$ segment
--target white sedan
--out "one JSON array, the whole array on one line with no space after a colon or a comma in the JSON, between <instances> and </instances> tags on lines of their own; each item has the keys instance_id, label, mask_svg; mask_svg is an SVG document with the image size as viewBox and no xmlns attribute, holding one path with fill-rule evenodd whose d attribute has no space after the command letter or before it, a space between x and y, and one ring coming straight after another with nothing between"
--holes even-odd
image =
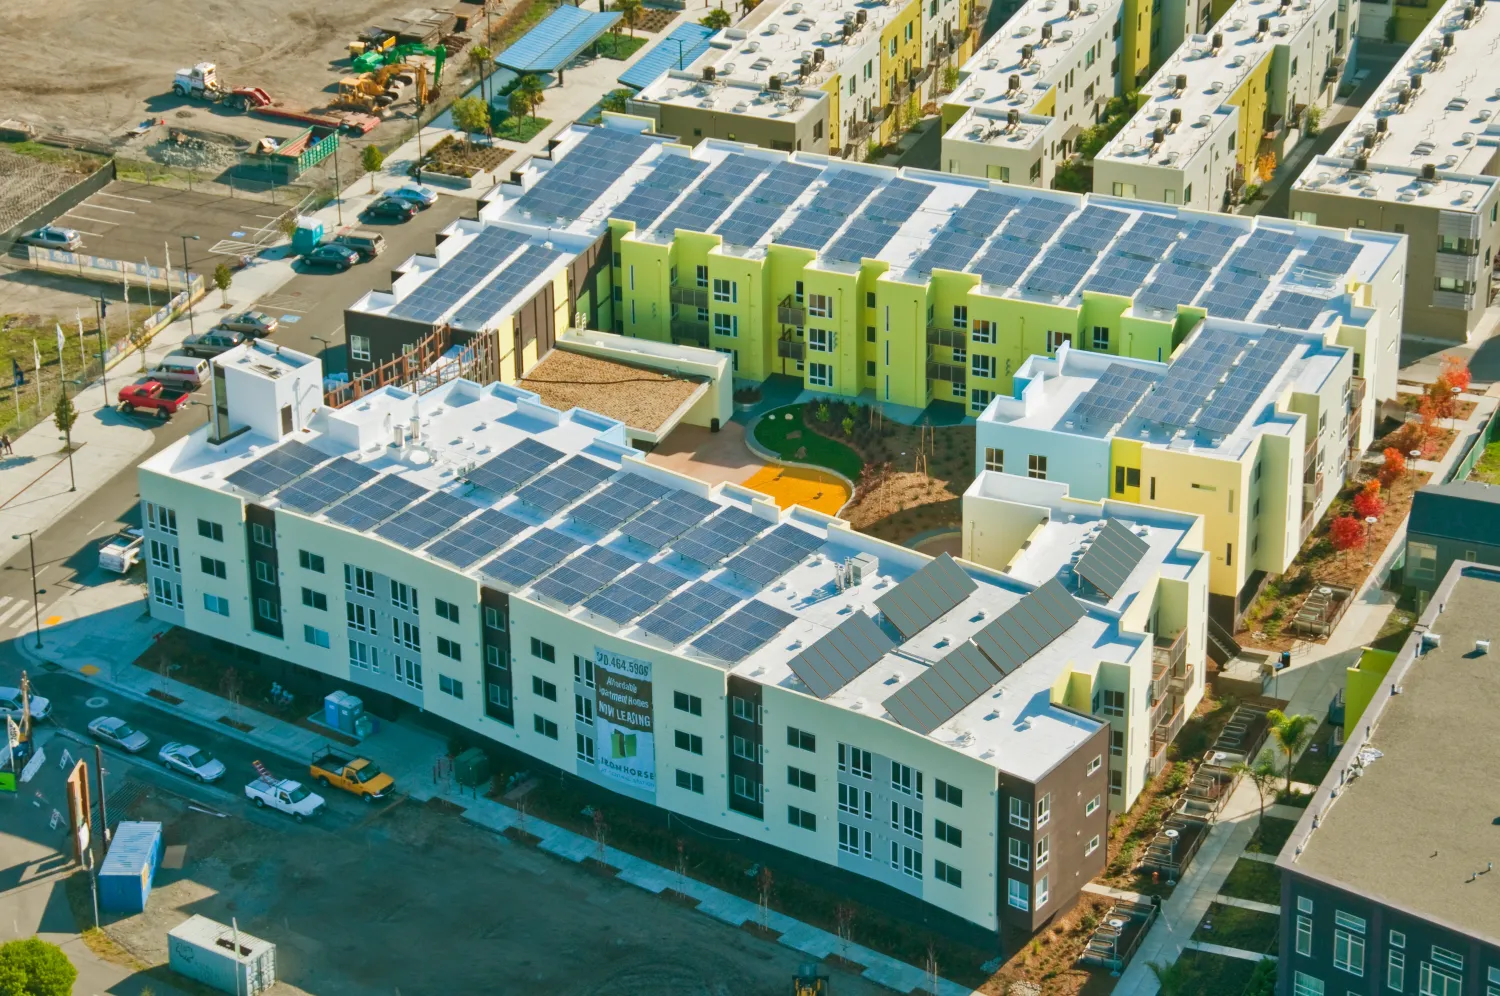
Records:
<instances>
[{"instance_id":1,"label":"white sedan","mask_svg":"<svg viewBox=\"0 0 1500 996\"><path fill-rule=\"evenodd\" d=\"M133 754L139 752L149 744L149 739L146 734L129 726L124 720L115 717L101 716L90 722L87 727L91 735Z\"/></svg>"},{"instance_id":2,"label":"white sedan","mask_svg":"<svg viewBox=\"0 0 1500 996\"><path fill-rule=\"evenodd\" d=\"M177 742L169 742L159 751L159 759L166 768L176 770L206 783L215 781L225 773L225 765L208 751L189 744Z\"/></svg>"},{"instance_id":3,"label":"white sedan","mask_svg":"<svg viewBox=\"0 0 1500 996\"><path fill-rule=\"evenodd\" d=\"M21 705L21 689L13 687L0 687L0 717L5 717L18 721L22 718ZM32 693L28 699L29 711L33 720L44 720L50 713L50 700Z\"/></svg>"}]
</instances>

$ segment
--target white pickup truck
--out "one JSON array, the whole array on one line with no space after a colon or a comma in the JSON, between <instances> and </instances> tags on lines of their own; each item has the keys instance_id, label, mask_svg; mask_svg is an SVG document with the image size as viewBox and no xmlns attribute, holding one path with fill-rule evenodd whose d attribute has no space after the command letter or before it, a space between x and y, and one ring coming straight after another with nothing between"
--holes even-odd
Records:
<instances>
[{"instance_id":1,"label":"white pickup truck","mask_svg":"<svg viewBox=\"0 0 1500 996\"><path fill-rule=\"evenodd\" d=\"M311 792L296 781L286 780L270 780L258 778L245 786L245 795L259 808L271 807L291 815L298 823L316 813L325 803L321 796Z\"/></svg>"},{"instance_id":2,"label":"white pickup truck","mask_svg":"<svg viewBox=\"0 0 1500 996\"><path fill-rule=\"evenodd\" d=\"M139 528L129 528L104 541L101 545L99 553L99 565L102 569L123 575L139 560L143 542L143 534Z\"/></svg>"}]
</instances>

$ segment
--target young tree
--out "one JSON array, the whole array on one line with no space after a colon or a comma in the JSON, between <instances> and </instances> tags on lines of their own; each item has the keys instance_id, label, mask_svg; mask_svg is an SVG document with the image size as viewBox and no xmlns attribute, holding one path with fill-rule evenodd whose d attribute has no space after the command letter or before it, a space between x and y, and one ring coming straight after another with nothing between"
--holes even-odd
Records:
<instances>
[{"instance_id":1,"label":"young tree","mask_svg":"<svg viewBox=\"0 0 1500 996\"><path fill-rule=\"evenodd\" d=\"M7 996L70 996L78 972L61 948L57 945L33 937L8 942L0 946L0 992Z\"/></svg>"},{"instance_id":2,"label":"young tree","mask_svg":"<svg viewBox=\"0 0 1500 996\"><path fill-rule=\"evenodd\" d=\"M365 147L361 154L361 165L370 176L370 192L375 193L375 176L381 169L385 160L385 153L377 146L372 144Z\"/></svg>"},{"instance_id":3,"label":"young tree","mask_svg":"<svg viewBox=\"0 0 1500 996\"><path fill-rule=\"evenodd\" d=\"M1354 498L1352 504L1355 513L1359 518L1364 519L1371 517L1379 518L1384 512L1384 502L1380 495L1381 488L1379 480L1370 480Z\"/></svg>"},{"instance_id":4,"label":"young tree","mask_svg":"<svg viewBox=\"0 0 1500 996\"><path fill-rule=\"evenodd\" d=\"M1275 153L1271 151L1262 152L1257 158L1255 174L1260 183L1268 183L1272 178L1277 166L1277 159Z\"/></svg>"},{"instance_id":5,"label":"young tree","mask_svg":"<svg viewBox=\"0 0 1500 996\"><path fill-rule=\"evenodd\" d=\"M511 92L508 98L508 110L511 117L519 119L528 116L532 109L528 96L518 89Z\"/></svg>"},{"instance_id":6,"label":"young tree","mask_svg":"<svg viewBox=\"0 0 1500 996\"><path fill-rule=\"evenodd\" d=\"M489 78L488 72L490 61L493 55L492 51L484 44L471 47L468 53L468 59L480 80L480 97L488 104L493 91L486 92L486 84Z\"/></svg>"},{"instance_id":7,"label":"young tree","mask_svg":"<svg viewBox=\"0 0 1500 996\"><path fill-rule=\"evenodd\" d=\"M1379 473L1379 480L1383 487L1389 490L1393 483L1406 472L1406 457L1404 453L1394 447L1387 447L1383 453L1384 461Z\"/></svg>"},{"instance_id":8,"label":"young tree","mask_svg":"<svg viewBox=\"0 0 1500 996\"><path fill-rule=\"evenodd\" d=\"M464 133L464 143L469 145L473 133L485 131L489 128L489 111L487 105L478 97L471 96L460 98L454 101L450 108L454 126Z\"/></svg>"},{"instance_id":9,"label":"young tree","mask_svg":"<svg viewBox=\"0 0 1500 996\"><path fill-rule=\"evenodd\" d=\"M1452 388L1457 387L1462 392L1469 388L1471 381L1471 373L1466 359L1458 355L1445 355L1442 359L1438 382L1451 392Z\"/></svg>"},{"instance_id":10,"label":"young tree","mask_svg":"<svg viewBox=\"0 0 1500 996\"><path fill-rule=\"evenodd\" d=\"M1274 791L1275 782L1280 777L1269 754L1263 753L1252 766L1242 763L1236 764L1232 770L1236 774L1249 778L1257 791L1260 808L1259 820L1263 821L1267 795Z\"/></svg>"},{"instance_id":11,"label":"young tree","mask_svg":"<svg viewBox=\"0 0 1500 996\"><path fill-rule=\"evenodd\" d=\"M1315 717L1308 715L1288 715L1273 709L1267 713L1271 737L1276 747L1285 756L1285 768L1286 790L1290 791L1292 766L1296 754L1302 750L1310 741L1317 722Z\"/></svg>"},{"instance_id":12,"label":"young tree","mask_svg":"<svg viewBox=\"0 0 1500 996\"><path fill-rule=\"evenodd\" d=\"M715 31L729 27L733 22L732 15L722 9L716 8L709 11L698 23Z\"/></svg>"},{"instance_id":13,"label":"young tree","mask_svg":"<svg viewBox=\"0 0 1500 996\"><path fill-rule=\"evenodd\" d=\"M215 269L213 275L214 284L221 292L221 299L222 305L226 310L229 306L227 292L233 280L233 273L226 263L221 262Z\"/></svg>"},{"instance_id":14,"label":"young tree","mask_svg":"<svg viewBox=\"0 0 1500 996\"><path fill-rule=\"evenodd\" d=\"M1329 537L1334 549L1341 552L1349 550L1359 546L1364 542L1364 528L1362 522L1353 516L1338 516L1330 523Z\"/></svg>"},{"instance_id":15,"label":"young tree","mask_svg":"<svg viewBox=\"0 0 1500 996\"><path fill-rule=\"evenodd\" d=\"M616 0L615 9L622 14L622 20L630 31L631 38L633 37L634 27L638 22L642 12L642 0Z\"/></svg>"},{"instance_id":16,"label":"young tree","mask_svg":"<svg viewBox=\"0 0 1500 996\"><path fill-rule=\"evenodd\" d=\"M622 88L611 91L605 95L601 102L601 110L610 112L623 113L627 110L626 103L633 94L633 90Z\"/></svg>"},{"instance_id":17,"label":"young tree","mask_svg":"<svg viewBox=\"0 0 1500 996\"><path fill-rule=\"evenodd\" d=\"M950 63L944 67L942 78L942 88L945 93L953 91L957 87L960 76L958 68Z\"/></svg>"},{"instance_id":18,"label":"young tree","mask_svg":"<svg viewBox=\"0 0 1500 996\"><path fill-rule=\"evenodd\" d=\"M66 392L66 384L58 399L53 415L58 429L64 433L66 450L71 452L71 428L75 425L77 417L77 411L71 399Z\"/></svg>"},{"instance_id":19,"label":"young tree","mask_svg":"<svg viewBox=\"0 0 1500 996\"><path fill-rule=\"evenodd\" d=\"M525 95L529 112L534 118L537 107L544 101L543 92L544 88L541 78L534 74L528 74L521 77L517 84L516 91Z\"/></svg>"}]
</instances>

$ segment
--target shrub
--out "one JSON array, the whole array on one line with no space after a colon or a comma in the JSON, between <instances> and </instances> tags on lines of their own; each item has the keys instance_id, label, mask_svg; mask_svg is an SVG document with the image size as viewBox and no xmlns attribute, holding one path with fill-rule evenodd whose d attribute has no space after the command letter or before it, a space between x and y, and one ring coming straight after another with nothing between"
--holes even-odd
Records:
<instances>
[{"instance_id":1,"label":"shrub","mask_svg":"<svg viewBox=\"0 0 1500 996\"><path fill-rule=\"evenodd\" d=\"M8 996L70 996L78 972L58 945L33 937L0 944L0 992Z\"/></svg>"},{"instance_id":2,"label":"shrub","mask_svg":"<svg viewBox=\"0 0 1500 996\"><path fill-rule=\"evenodd\" d=\"M820 422L826 423L830 421L831 416L829 406L827 402L821 402L816 409L816 419Z\"/></svg>"}]
</instances>

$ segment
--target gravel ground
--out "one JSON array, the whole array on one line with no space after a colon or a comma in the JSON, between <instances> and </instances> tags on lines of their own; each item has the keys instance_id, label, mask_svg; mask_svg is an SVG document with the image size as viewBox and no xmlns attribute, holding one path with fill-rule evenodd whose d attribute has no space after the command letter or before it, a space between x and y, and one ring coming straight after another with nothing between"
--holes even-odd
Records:
<instances>
[{"instance_id":1,"label":"gravel ground","mask_svg":"<svg viewBox=\"0 0 1500 996\"><path fill-rule=\"evenodd\" d=\"M582 406L641 430L656 431L696 389L698 383L669 375L555 348L522 379L522 387L539 393L543 403L560 410ZM607 391L598 390L606 384Z\"/></svg>"}]
</instances>

